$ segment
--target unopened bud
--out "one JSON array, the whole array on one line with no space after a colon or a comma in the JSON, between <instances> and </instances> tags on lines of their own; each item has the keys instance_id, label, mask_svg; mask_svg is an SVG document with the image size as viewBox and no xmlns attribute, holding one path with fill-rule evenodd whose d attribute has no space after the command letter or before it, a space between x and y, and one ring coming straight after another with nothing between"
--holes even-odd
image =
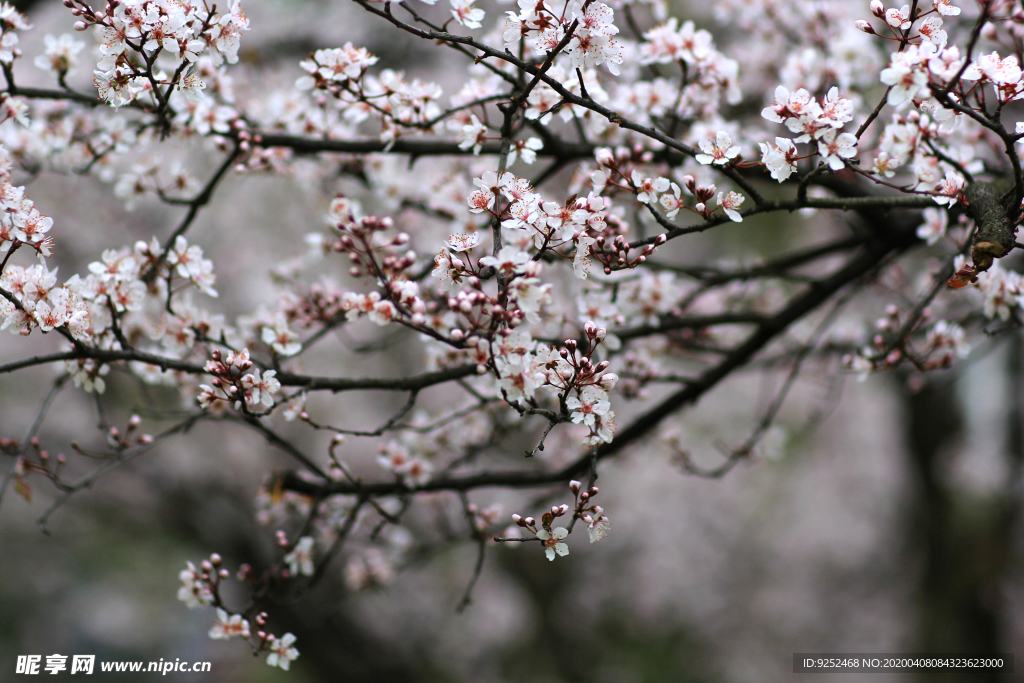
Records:
<instances>
[{"instance_id":1,"label":"unopened bud","mask_svg":"<svg viewBox=\"0 0 1024 683\"><path fill-rule=\"evenodd\" d=\"M854 23L857 29L870 35L874 35L875 31L870 23L864 20L858 20Z\"/></svg>"}]
</instances>

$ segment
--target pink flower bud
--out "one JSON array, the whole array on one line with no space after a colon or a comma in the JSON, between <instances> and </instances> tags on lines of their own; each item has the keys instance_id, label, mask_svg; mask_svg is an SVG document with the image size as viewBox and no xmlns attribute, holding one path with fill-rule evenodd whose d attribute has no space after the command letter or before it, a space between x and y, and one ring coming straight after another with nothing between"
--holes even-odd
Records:
<instances>
[{"instance_id":1,"label":"pink flower bud","mask_svg":"<svg viewBox=\"0 0 1024 683\"><path fill-rule=\"evenodd\" d=\"M884 16L885 12L884 6L881 0L871 0L870 6L870 10L875 16L880 18Z\"/></svg>"},{"instance_id":2,"label":"pink flower bud","mask_svg":"<svg viewBox=\"0 0 1024 683\"><path fill-rule=\"evenodd\" d=\"M873 35L875 34L875 31L870 23L864 20L857 20L855 23L856 28L868 34Z\"/></svg>"}]
</instances>

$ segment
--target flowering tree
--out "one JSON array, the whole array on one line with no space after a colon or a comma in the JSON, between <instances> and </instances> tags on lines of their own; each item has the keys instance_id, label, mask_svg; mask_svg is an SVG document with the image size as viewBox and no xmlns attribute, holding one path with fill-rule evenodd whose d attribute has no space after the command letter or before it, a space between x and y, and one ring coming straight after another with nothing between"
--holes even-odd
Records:
<instances>
[{"instance_id":1,"label":"flowering tree","mask_svg":"<svg viewBox=\"0 0 1024 683\"><path fill-rule=\"evenodd\" d=\"M28 498L44 478L60 493L44 517L109 471L204 422L253 431L292 458L292 470L270 473L258 496L261 521L278 527L278 562L228 571L219 555L181 571L180 600L216 611L210 638L241 638L284 670L298 655L294 635L269 632L273 601L303 594L339 565L353 591L387 579L418 539L397 533L424 501L456 506L479 553L459 608L467 606L487 554L498 544L535 544L551 561L568 554L582 530L593 544L613 529L595 486L603 462L636 447L726 379L752 364L785 378L760 418L708 468L675 439L676 464L695 475L718 477L756 456L798 374L811 361L819 371L868 374L909 364L916 372L944 368L969 352L969 336L997 319L1014 326L1024 283L997 261L1013 251L1024 191L1018 146L1024 123L1008 131L1004 119L1024 93L1021 67L1024 9L1007 0L917 2L899 8L846 2L719 1L723 38L669 15L664 0L491 3L352 2L380 28L451 53L445 85L377 65L380 57L351 42L318 50L293 66L294 88L268 92L258 70L236 64L250 23L237 0L224 7L185 0L112 0L104 7L64 0L75 29L96 42L47 35L45 51L27 64L17 44L31 22L6 3L0 9L3 123L0 127L0 320L20 358L0 364L0 374L51 364L60 372L32 424L0 424L7 464L3 485ZM280 294L275 302L230 321L216 310L218 257L208 258L192 225L230 173L289 177L311 163L328 230L310 231L304 248L275 244L245 276L269 270ZM61 215L30 200L29 181L42 170L98 176L127 207L156 200L184 212L175 230L138 243L99 245L88 270L65 277L49 266L61 242ZM70 384L103 407L113 369L118 382L171 387L181 400L118 425L100 417L102 447L73 446L75 462L51 455L40 425L54 395ZM417 345L418 369L398 376L360 376L349 368L311 372L330 334L343 327L389 330ZM353 425L330 407L335 394L374 391L402 395L402 407L370 426ZM834 322L869 298L873 285L885 284L888 309L864 343ZM484 499L492 489L553 490L565 496L507 517ZM773 216L795 221L816 213L814 228L742 263ZM175 156L199 144L220 158L199 180ZM741 235L742 251L707 254L709 230ZM94 73L95 93L73 85L71 75L81 65ZM250 599L235 603L221 594L226 581L246 586ZM387 359L396 351L382 341L361 351Z\"/></svg>"}]
</instances>

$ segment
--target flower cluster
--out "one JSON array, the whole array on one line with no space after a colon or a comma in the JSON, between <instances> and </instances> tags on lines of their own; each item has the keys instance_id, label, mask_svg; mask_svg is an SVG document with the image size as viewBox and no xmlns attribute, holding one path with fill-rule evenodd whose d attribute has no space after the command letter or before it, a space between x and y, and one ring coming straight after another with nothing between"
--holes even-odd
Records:
<instances>
[{"instance_id":1,"label":"flower cluster","mask_svg":"<svg viewBox=\"0 0 1024 683\"><path fill-rule=\"evenodd\" d=\"M249 620L241 613L232 613L225 609L219 592L222 582L231 575L223 566L223 559L216 552L197 569L192 562L187 562L187 568L181 571L179 576L183 584L178 593L178 599L184 602L191 609L206 606L215 606L216 620L207 635L213 640L227 640L238 637L251 642L255 653L268 651L267 664L288 670L291 662L299 656L298 650L293 646L297 638L290 632L279 638L263 630L268 616L264 613L255 614L256 633L252 633ZM251 579L251 569L243 564L238 578L244 580Z\"/></svg>"},{"instance_id":2,"label":"flower cluster","mask_svg":"<svg viewBox=\"0 0 1024 683\"><path fill-rule=\"evenodd\" d=\"M832 170L841 170L848 159L856 156L857 137L850 133L838 133L840 129L853 118L853 102L839 95L838 87L832 87L819 104L806 89L801 88L792 93L782 85L777 87L773 104L762 110L762 117L772 122L783 123L794 133L801 133L794 140L776 138L775 144L761 144L763 162L769 169L773 178L781 182L795 171L796 152L793 143L804 143L817 140L817 151Z\"/></svg>"},{"instance_id":3,"label":"flower cluster","mask_svg":"<svg viewBox=\"0 0 1024 683\"><path fill-rule=\"evenodd\" d=\"M314 572L313 552L314 548L314 539L309 536L303 536L295 545L291 550L284 558L284 562L288 565L291 576L313 576ZM287 546L287 541L284 539L284 545ZM283 537L283 531L281 535Z\"/></svg>"},{"instance_id":4,"label":"flower cluster","mask_svg":"<svg viewBox=\"0 0 1024 683\"><path fill-rule=\"evenodd\" d=\"M299 65L307 73L295 82L300 91L313 89L331 94L344 118L352 124L359 124L373 115L381 121L380 140L391 144L408 131L432 132L434 126L442 117L438 103L444 91L438 84L418 80L406 81L403 73L384 68L376 77L367 71L379 59L364 48L347 43L341 48L318 50Z\"/></svg>"},{"instance_id":5,"label":"flower cluster","mask_svg":"<svg viewBox=\"0 0 1024 683\"><path fill-rule=\"evenodd\" d=\"M0 63L7 65L12 64L16 58L21 57L21 50L15 47L19 42L17 31L23 31L32 28L26 17L16 10L14 6L4 1L0 7Z\"/></svg>"},{"instance_id":6,"label":"flower cluster","mask_svg":"<svg viewBox=\"0 0 1024 683\"><path fill-rule=\"evenodd\" d=\"M613 525L600 506L593 504L592 500L600 491L595 485L583 492L581 482L573 480L569 485L574 497L573 507L567 504L555 505L542 515L540 529L533 517L523 517L518 514L513 514L512 519L517 526L534 534L537 539L541 541L546 557L552 562L556 556L565 556L569 554L569 548L565 541L578 518L587 525L589 539L591 543L601 540L607 536ZM567 514L571 510L573 511L571 527L552 527L554 520Z\"/></svg>"},{"instance_id":7,"label":"flower cluster","mask_svg":"<svg viewBox=\"0 0 1024 683\"><path fill-rule=\"evenodd\" d=\"M909 361L920 372L947 368L951 366L955 358L965 358L970 354L971 346L967 339L966 332L958 323L942 320L937 321L928 331L922 343L915 345L909 338L903 339L898 337L895 344L887 336L903 333L908 318L895 306L891 305L886 308L886 315L874 324L878 332L869 345L856 354L848 354L843 360L846 367L857 373L862 382L870 373L893 369ZM914 322L914 327L918 327L923 319L929 317L926 310L919 321Z\"/></svg>"},{"instance_id":8,"label":"flower cluster","mask_svg":"<svg viewBox=\"0 0 1024 683\"><path fill-rule=\"evenodd\" d=\"M601 2L570 2L565 13L557 14L546 3L529 0L519 0L520 12L507 11L503 26L503 36L506 49L514 49L524 40L535 54L542 55L558 46L570 28L574 29L571 37L565 48L573 69L586 69L606 64L611 73L618 75L618 65L623 63L624 55L622 46L613 38L619 31L613 22L614 12L611 7Z\"/></svg>"},{"instance_id":9,"label":"flower cluster","mask_svg":"<svg viewBox=\"0 0 1024 683\"><path fill-rule=\"evenodd\" d=\"M252 371L253 363L249 358L248 348L238 352L230 351L225 359L220 349L214 349L211 355L211 359L203 369L214 377L210 385L201 385L198 400L202 408L214 407L219 409L222 403L233 405L238 410L252 411L258 409L261 404L269 409L275 405L274 395L281 389L281 384L276 378L276 370L267 370L262 373L258 367Z\"/></svg>"},{"instance_id":10,"label":"flower cluster","mask_svg":"<svg viewBox=\"0 0 1024 683\"><path fill-rule=\"evenodd\" d=\"M190 68L207 52L216 64L237 62L241 33L248 30L249 22L238 0L233 0L227 13L218 14L198 5L167 0L119 0L108 3L107 12L97 12L82 0L64 0L79 19L75 26L76 30L85 30L90 26L98 27L102 38L101 57L95 71L95 84L101 98L116 107L127 105L148 92L157 106L164 106L171 92L178 91L189 101L200 102L205 84ZM173 72L170 76L156 65L158 60ZM143 67L129 52L141 54Z\"/></svg>"},{"instance_id":11,"label":"flower cluster","mask_svg":"<svg viewBox=\"0 0 1024 683\"><path fill-rule=\"evenodd\" d=\"M695 93L696 99L710 102L711 93L723 92L728 102L735 105L741 98L739 83L738 63L715 49L713 38L709 32L702 29L696 30L693 21L687 21L680 27L676 18L671 18L666 22L643 33L644 42L640 46L641 64L661 64L678 63L686 65L687 73L692 72L693 82L702 93Z\"/></svg>"},{"instance_id":12,"label":"flower cluster","mask_svg":"<svg viewBox=\"0 0 1024 683\"><path fill-rule=\"evenodd\" d=\"M402 481L407 488L412 489L424 486L430 479L434 467L427 461L410 455L408 448L395 441L390 441L380 446L380 454L377 459L379 466L391 472Z\"/></svg>"}]
</instances>

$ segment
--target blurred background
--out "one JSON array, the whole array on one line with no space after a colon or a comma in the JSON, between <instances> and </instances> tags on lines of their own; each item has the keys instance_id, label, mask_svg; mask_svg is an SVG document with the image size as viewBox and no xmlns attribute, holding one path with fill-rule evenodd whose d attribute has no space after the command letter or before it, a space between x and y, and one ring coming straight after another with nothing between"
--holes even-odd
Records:
<instances>
[{"instance_id":1,"label":"blurred background","mask_svg":"<svg viewBox=\"0 0 1024 683\"><path fill-rule=\"evenodd\" d=\"M569 556L549 563L535 546L492 545L468 610L455 614L477 558L474 544L439 532L380 585L358 592L348 590L340 561L312 593L271 610L272 631L295 633L301 655L288 673L270 667L240 643L209 640L212 610L188 610L176 597L181 569L217 551L233 572L243 561L265 566L277 558L272 527L257 523L257 492L268 474L294 465L251 434L205 423L103 477L55 511L44 531L37 522L56 496L38 479L30 502L8 492L0 509L0 680L12 680L17 654L95 653L98 660L211 660L210 674L168 674L167 680L213 681L534 682L754 682L791 680L794 652L1024 652L1024 600L1021 563L1021 464L1024 460L1024 353L1018 330L990 337L954 370L920 376L883 375L860 382L839 373L835 362L809 362L766 446L766 455L716 480L690 476L674 465L670 439L694 443L693 459L712 467L720 461L715 442L744 437L780 379L771 372L745 371L665 425L660 434L601 467L601 501L615 526L600 544L575 543ZM276 295L266 273L276 249L320 228L330 193L311 192L299 165L293 177L231 177L191 231L218 268L218 311L233 320ZM286 86L300 74L295 64L311 50L356 41L382 57L379 66L401 66L414 74L437 68L436 51L386 31L343 3L307 0L251 0L245 4L253 29L243 37L241 70L260 71L271 84ZM31 180L27 194L52 217L62 279L98 259L100 249L169 234L180 215L171 207L146 202L129 214L95 178L43 172ZM70 453L71 440L100 447L93 398L68 387L57 396L39 436L49 451ZM0 435L11 437L27 431L56 374L52 367L0 375ZM421 367L411 342L401 339L377 366L351 350L374 332L361 327L318 362L338 375ZM155 404L174 405L173 393L146 395L112 374L103 407L114 425ZM29 57L40 52L43 34L70 32L71 16L58 2L21 2L36 27L21 45ZM378 423L402 404L394 396L343 396L331 405L352 424ZM566 491L519 493L484 490L469 495L479 507L502 502L505 516L566 499ZM756 222L776 237L766 249L778 250L815 230L842 232L819 216ZM880 285L843 323L857 329L882 314L889 292ZM872 682L1021 680L972 674L872 675ZM719 231L687 246L689 259L735 247L735 233ZM417 513L424 528L461 513L440 493ZM0 363L27 355L22 339L0 335ZM555 441L546 459L553 465L576 457L574 440ZM700 9L677 3L677 12L721 33ZM290 434L313 451L325 441L295 428ZM198 144L190 156L201 179L209 173ZM864 675L819 675L819 681L861 680ZM92 467L71 455L70 472Z\"/></svg>"}]
</instances>

